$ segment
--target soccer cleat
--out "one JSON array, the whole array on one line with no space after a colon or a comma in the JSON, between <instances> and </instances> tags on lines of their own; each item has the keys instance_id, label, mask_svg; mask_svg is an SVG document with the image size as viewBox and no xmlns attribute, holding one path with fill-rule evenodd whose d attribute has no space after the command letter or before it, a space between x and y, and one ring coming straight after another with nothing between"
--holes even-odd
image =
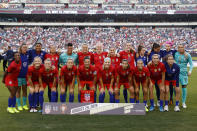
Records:
<instances>
[{"instance_id":1,"label":"soccer cleat","mask_svg":"<svg viewBox=\"0 0 197 131\"><path fill-rule=\"evenodd\" d=\"M24 110L23 109L22 106L18 106L17 110L18 109L20 111Z\"/></svg>"},{"instance_id":2,"label":"soccer cleat","mask_svg":"<svg viewBox=\"0 0 197 131\"><path fill-rule=\"evenodd\" d=\"M149 111L151 111L149 112L154 111L154 106L150 106Z\"/></svg>"},{"instance_id":3,"label":"soccer cleat","mask_svg":"<svg viewBox=\"0 0 197 131\"><path fill-rule=\"evenodd\" d=\"M23 108L25 110L29 110L28 106L26 105L24 105Z\"/></svg>"},{"instance_id":4,"label":"soccer cleat","mask_svg":"<svg viewBox=\"0 0 197 131\"><path fill-rule=\"evenodd\" d=\"M160 101L157 101L157 107L160 107Z\"/></svg>"},{"instance_id":5,"label":"soccer cleat","mask_svg":"<svg viewBox=\"0 0 197 131\"><path fill-rule=\"evenodd\" d=\"M162 106L159 107L160 112L164 112L164 110Z\"/></svg>"},{"instance_id":6,"label":"soccer cleat","mask_svg":"<svg viewBox=\"0 0 197 131\"><path fill-rule=\"evenodd\" d=\"M179 106L175 106L174 111L176 112L180 112L180 110Z\"/></svg>"},{"instance_id":7,"label":"soccer cleat","mask_svg":"<svg viewBox=\"0 0 197 131\"><path fill-rule=\"evenodd\" d=\"M12 114L14 114L15 113L12 107L8 107L7 109L7 113L8 112Z\"/></svg>"},{"instance_id":8,"label":"soccer cleat","mask_svg":"<svg viewBox=\"0 0 197 131\"><path fill-rule=\"evenodd\" d=\"M37 112L39 111L35 108L34 107L33 112Z\"/></svg>"},{"instance_id":9,"label":"soccer cleat","mask_svg":"<svg viewBox=\"0 0 197 131\"><path fill-rule=\"evenodd\" d=\"M185 110L187 107L185 103L182 103L182 106Z\"/></svg>"},{"instance_id":10,"label":"soccer cleat","mask_svg":"<svg viewBox=\"0 0 197 131\"><path fill-rule=\"evenodd\" d=\"M149 111L147 107L145 105L145 111L148 112Z\"/></svg>"},{"instance_id":11,"label":"soccer cleat","mask_svg":"<svg viewBox=\"0 0 197 131\"><path fill-rule=\"evenodd\" d=\"M31 113L34 112L34 108L30 108L30 111Z\"/></svg>"},{"instance_id":12,"label":"soccer cleat","mask_svg":"<svg viewBox=\"0 0 197 131\"><path fill-rule=\"evenodd\" d=\"M169 111L168 105L165 105L164 107L164 111L168 111L167 112Z\"/></svg>"},{"instance_id":13,"label":"soccer cleat","mask_svg":"<svg viewBox=\"0 0 197 131\"><path fill-rule=\"evenodd\" d=\"M19 113L19 111L14 107L13 106L13 110L15 113Z\"/></svg>"}]
</instances>

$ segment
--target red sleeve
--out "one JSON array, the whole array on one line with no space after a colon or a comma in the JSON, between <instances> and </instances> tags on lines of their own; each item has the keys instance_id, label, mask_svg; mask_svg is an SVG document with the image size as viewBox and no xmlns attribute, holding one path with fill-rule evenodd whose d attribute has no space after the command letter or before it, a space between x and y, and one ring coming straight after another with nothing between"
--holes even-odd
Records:
<instances>
[{"instance_id":1,"label":"red sleeve","mask_svg":"<svg viewBox=\"0 0 197 131\"><path fill-rule=\"evenodd\" d=\"M27 75L30 76L32 76L32 72L33 72L32 66L31 65L28 69Z\"/></svg>"},{"instance_id":2,"label":"red sleeve","mask_svg":"<svg viewBox=\"0 0 197 131\"><path fill-rule=\"evenodd\" d=\"M145 68L146 73L145 71L146 75L146 76L150 77L150 73L148 69L149 68Z\"/></svg>"},{"instance_id":3,"label":"red sleeve","mask_svg":"<svg viewBox=\"0 0 197 131\"><path fill-rule=\"evenodd\" d=\"M94 54L92 53L90 53L91 59L90 57L91 63L92 65L94 62Z\"/></svg>"},{"instance_id":4,"label":"red sleeve","mask_svg":"<svg viewBox=\"0 0 197 131\"><path fill-rule=\"evenodd\" d=\"M44 60L48 58L48 54L45 54L44 56Z\"/></svg>"},{"instance_id":5,"label":"red sleeve","mask_svg":"<svg viewBox=\"0 0 197 131\"><path fill-rule=\"evenodd\" d=\"M64 65L61 69L60 76L63 76L64 74Z\"/></svg>"},{"instance_id":6,"label":"red sleeve","mask_svg":"<svg viewBox=\"0 0 197 131\"><path fill-rule=\"evenodd\" d=\"M14 63L13 65L13 61L8 67L7 72L9 72L9 73L13 71L15 68Z\"/></svg>"},{"instance_id":7,"label":"red sleeve","mask_svg":"<svg viewBox=\"0 0 197 131\"><path fill-rule=\"evenodd\" d=\"M162 72L166 72L166 69L163 63L161 63L162 65Z\"/></svg>"}]
</instances>

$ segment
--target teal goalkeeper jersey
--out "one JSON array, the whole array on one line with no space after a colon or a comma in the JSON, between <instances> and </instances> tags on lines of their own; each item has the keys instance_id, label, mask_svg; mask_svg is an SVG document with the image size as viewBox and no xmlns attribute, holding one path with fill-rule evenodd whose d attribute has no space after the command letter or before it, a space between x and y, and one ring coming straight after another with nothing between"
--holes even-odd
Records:
<instances>
[{"instance_id":1,"label":"teal goalkeeper jersey","mask_svg":"<svg viewBox=\"0 0 197 131\"><path fill-rule=\"evenodd\" d=\"M73 59L75 65L79 64L78 63L78 55L74 53L71 54L73 55L69 55L66 53L62 53L60 56L59 61L60 66L61 65L65 65L68 59L71 58Z\"/></svg>"},{"instance_id":2,"label":"teal goalkeeper jersey","mask_svg":"<svg viewBox=\"0 0 197 131\"><path fill-rule=\"evenodd\" d=\"M186 57L185 55L178 53L180 52L176 52L175 55L175 60L178 65L179 65L180 69L180 74L185 75L187 75L188 71L187 70L187 66L188 62L190 66L189 68L189 72L192 72L193 68L193 64L191 55L190 55L188 52Z\"/></svg>"}]
</instances>

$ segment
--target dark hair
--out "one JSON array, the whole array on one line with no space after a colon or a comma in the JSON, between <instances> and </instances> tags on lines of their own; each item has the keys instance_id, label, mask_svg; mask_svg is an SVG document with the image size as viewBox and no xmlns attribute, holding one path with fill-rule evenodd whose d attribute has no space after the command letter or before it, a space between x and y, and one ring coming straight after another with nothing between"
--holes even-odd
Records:
<instances>
[{"instance_id":1,"label":"dark hair","mask_svg":"<svg viewBox=\"0 0 197 131\"><path fill-rule=\"evenodd\" d=\"M39 44L40 45L42 46L41 42L37 42L36 41L35 46Z\"/></svg>"},{"instance_id":2,"label":"dark hair","mask_svg":"<svg viewBox=\"0 0 197 131\"><path fill-rule=\"evenodd\" d=\"M122 62L127 62L128 64L128 60L127 59L123 59Z\"/></svg>"},{"instance_id":3,"label":"dark hair","mask_svg":"<svg viewBox=\"0 0 197 131\"><path fill-rule=\"evenodd\" d=\"M138 47L138 53L140 53L140 51L144 48L146 48L144 46L140 45Z\"/></svg>"},{"instance_id":4,"label":"dark hair","mask_svg":"<svg viewBox=\"0 0 197 131\"><path fill-rule=\"evenodd\" d=\"M19 49L19 53L22 53L22 47L25 46L26 46L26 44L22 44Z\"/></svg>"},{"instance_id":5,"label":"dark hair","mask_svg":"<svg viewBox=\"0 0 197 131\"><path fill-rule=\"evenodd\" d=\"M166 54L165 60L167 61L169 57L173 57L174 58L172 54L168 54L167 56Z\"/></svg>"},{"instance_id":6,"label":"dark hair","mask_svg":"<svg viewBox=\"0 0 197 131\"><path fill-rule=\"evenodd\" d=\"M74 45L72 43L68 43L67 46L67 47L72 46Z\"/></svg>"},{"instance_id":7,"label":"dark hair","mask_svg":"<svg viewBox=\"0 0 197 131\"><path fill-rule=\"evenodd\" d=\"M86 59L90 60L89 56L85 56L84 58L84 62Z\"/></svg>"},{"instance_id":8,"label":"dark hair","mask_svg":"<svg viewBox=\"0 0 197 131\"><path fill-rule=\"evenodd\" d=\"M160 45L156 43L153 43L152 50L150 51L155 51L153 50L160 47Z\"/></svg>"}]
</instances>

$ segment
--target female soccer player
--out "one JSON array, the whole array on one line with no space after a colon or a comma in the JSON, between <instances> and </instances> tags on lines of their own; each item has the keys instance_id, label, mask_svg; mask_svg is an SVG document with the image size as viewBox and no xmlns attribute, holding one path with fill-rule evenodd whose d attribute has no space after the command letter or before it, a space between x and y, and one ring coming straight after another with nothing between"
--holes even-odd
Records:
<instances>
[{"instance_id":1,"label":"female soccer player","mask_svg":"<svg viewBox=\"0 0 197 131\"><path fill-rule=\"evenodd\" d=\"M115 70L111 65L111 59L108 57L104 59L104 63L102 67L100 67L99 75L102 80L103 84L103 88L104 87L103 89L101 85L99 87L100 92L99 99L99 103L103 103L104 102L105 94L105 87L106 87L109 93L110 97L110 103L114 103L114 82L115 74Z\"/></svg>"},{"instance_id":2,"label":"female soccer player","mask_svg":"<svg viewBox=\"0 0 197 131\"><path fill-rule=\"evenodd\" d=\"M123 59L121 64L117 70L116 75L116 80L115 95L115 102L118 103L120 102L119 97L120 88L123 84L124 88L126 88L128 91L129 89L130 97L130 103L135 103L133 82L132 76L133 74L133 68L131 68L129 64L127 59Z\"/></svg>"},{"instance_id":3,"label":"female soccer player","mask_svg":"<svg viewBox=\"0 0 197 131\"><path fill-rule=\"evenodd\" d=\"M175 53L175 60L178 65L179 65L180 69L180 71L179 80L182 86L182 104L183 108L187 108L186 103L187 92L187 88L186 88L188 84L188 76L191 76L192 71L193 67L193 64L192 59L190 54L186 52L183 44L179 44L178 47L178 52ZM189 73L187 70L187 66L188 62L190 64Z\"/></svg>"},{"instance_id":4,"label":"female soccer player","mask_svg":"<svg viewBox=\"0 0 197 131\"><path fill-rule=\"evenodd\" d=\"M154 97L153 93L154 89L154 85L157 84L160 90L160 106L159 110L162 112L164 111L163 108L164 92L165 88L164 90L165 74L166 70L164 65L163 63L159 61L159 56L158 54L154 54L152 57L152 61L151 64L148 64L148 68L150 72L150 80L151 78L149 90L150 90L150 101L151 105L149 110L152 111L154 110Z\"/></svg>"},{"instance_id":5,"label":"female soccer player","mask_svg":"<svg viewBox=\"0 0 197 131\"><path fill-rule=\"evenodd\" d=\"M44 66L40 69L39 74L39 82L40 86L39 91L39 100L41 108L42 109L38 112L42 112L42 110L44 99L44 91L47 85L51 90L51 102L56 102L56 90L57 92L56 86L58 74L58 70L55 68L53 68L52 63L50 59L46 59L44 62Z\"/></svg>"},{"instance_id":6,"label":"female soccer player","mask_svg":"<svg viewBox=\"0 0 197 131\"><path fill-rule=\"evenodd\" d=\"M32 65L31 64L28 68L27 79L28 80L27 83L29 84L27 84L29 88L29 96L28 96L30 108L30 112L37 112L37 105L39 102L39 87L40 89L39 80L39 72L40 68L44 65L42 65L42 61L40 57L35 57L33 62Z\"/></svg>"},{"instance_id":7,"label":"female soccer player","mask_svg":"<svg viewBox=\"0 0 197 131\"><path fill-rule=\"evenodd\" d=\"M138 60L141 59L143 62L144 66L146 66L148 61L145 47L140 45L139 45L138 49L138 53L136 55L136 64Z\"/></svg>"},{"instance_id":8,"label":"female soccer player","mask_svg":"<svg viewBox=\"0 0 197 131\"><path fill-rule=\"evenodd\" d=\"M96 87L95 89L97 78L97 73L98 73L95 67L90 64L90 59L89 57L85 57L84 60L84 65L80 66L79 66L77 75L78 89L78 101L81 102L81 90L86 86L87 88L87 85L90 89L95 91L94 94L94 102L96 102Z\"/></svg>"},{"instance_id":9,"label":"female soccer player","mask_svg":"<svg viewBox=\"0 0 197 131\"><path fill-rule=\"evenodd\" d=\"M18 87L19 87L16 94L16 101L18 110L21 111L24 109L24 110L28 110L28 107L26 102L27 100L27 82L26 77L28 69L28 57L29 57L27 53L27 46L26 44L22 44L19 50L20 54L21 62L21 68L18 78ZM22 97L23 102L23 106L21 106L20 96L21 90L22 88L23 94L23 99Z\"/></svg>"},{"instance_id":10,"label":"female soccer player","mask_svg":"<svg viewBox=\"0 0 197 131\"><path fill-rule=\"evenodd\" d=\"M180 93L179 82L180 67L175 63L174 64L174 60L173 55L170 54L166 56L165 69L166 67L165 80L165 102L164 111L168 111L169 110L168 107L169 88L170 84L175 88L176 94L176 105L174 109L174 111L180 111L179 106Z\"/></svg>"},{"instance_id":11,"label":"female soccer player","mask_svg":"<svg viewBox=\"0 0 197 131\"><path fill-rule=\"evenodd\" d=\"M61 90L60 88L61 92L60 97L61 102L66 102L66 93L65 93L68 87L69 89L69 102L73 102L74 100L74 90L75 82L75 78L77 75L77 68L78 67L74 66L74 62L73 59L69 58L67 61L66 65L61 68L61 75L60 73L61 81Z\"/></svg>"},{"instance_id":12,"label":"female soccer player","mask_svg":"<svg viewBox=\"0 0 197 131\"><path fill-rule=\"evenodd\" d=\"M103 45L100 43L99 42L96 46L96 53L94 53L94 59L93 57L94 61L94 65L97 67L101 67L103 65L104 61L104 60L107 56L107 52L103 52Z\"/></svg>"},{"instance_id":13,"label":"female soccer player","mask_svg":"<svg viewBox=\"0 0 197 131\"><path fill-rule=\"evenodd\" d=\"M150 78L150 73L147 67L144 66L143 62L144 61L140 59L137 61L137 65L134 70L135 74L134 72L134 78L133 76L134 80L135 93L136 97L135 95L136 101L136 103L139 103L139 98L140 84L142 85L144 100L143 98L144 102L146 108L147 104L148 94L148 85ZM147 111L148 111L147 107L146 110Z\"/></svg>"},{"instance_id":14,"label":"female soccer player","mask_svg":"<svg viewBox=\"0 0 197 131\"><path fill-rule=\"evenodd\" d=\"M8 67L7 72L5 78L5 84L8 89L10 93L10 95L8 99L8 106L7 111L10 113L18 113L20 112L16 109L15 104L16 106L16 92L18 87L18 83L17 79L20 72L21 66L20 53L16 52L14 55L14 61L12 61L10 65Z\"/></svg>"},{"instance_id":15,"label":"female soccer player","mask_svg":"<svg viewBox=\"0 0 197 131\"><path fill-rule=\"evenodd\" d=\"M111 60L111 64L113 68L118 68L120 64L120 57L118 57L116 56L116 52L114 47L110 47L109 50L108 56Z\"/></svg>"}]
</instances>

